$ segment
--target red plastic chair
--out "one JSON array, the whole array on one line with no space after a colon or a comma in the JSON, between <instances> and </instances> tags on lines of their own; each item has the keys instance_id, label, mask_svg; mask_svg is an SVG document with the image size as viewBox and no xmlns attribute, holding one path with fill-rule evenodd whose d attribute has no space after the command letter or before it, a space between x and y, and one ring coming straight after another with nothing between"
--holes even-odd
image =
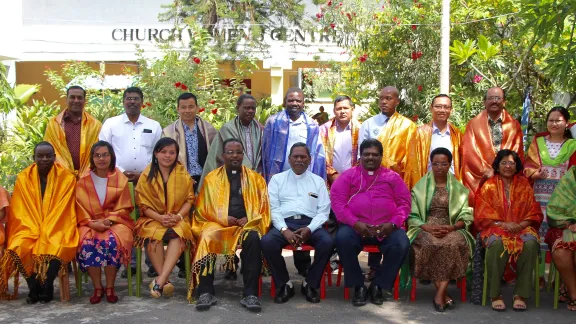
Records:
<instances>
[{"instance_id":1,"label":"red plastic chair","mask_svg":"<svg viewBox=\"0 0 576 324\"><path fill-rule=\"evenodd\" d=\"M331 274L331 269L329 261L325 268L321 279L320 290L320 298L325 300L326 294L326 285L325 281L326 277L330 286L332 285ZM290 245L285 246L283 249L293 251L311 251L315 248L309 245L303 244L300 250L297 250ZM274 298L276 294L276 290L274 280L272 275L271 277L271 285L270 296ZM261 278L260 281L261 283Z\"/></svg>"},{"instance_id":2,"label":"red plastic chair","mask_svg":"<svg viewBox=\"0 0 576 324\"><path fill-rule=\"evenodd\" d=\"M380 253L379 247L375 245L366 245L364 246L363 247L363 252L374 253ZM394 300L398 300L399 298L399 287L400 277L398 273L394 285ZM339 264L337 278L336 286L339 287L341 283L342 275L343 268L341 264ZM344 299L347 300L349 299L349 289L348 287L344 287Z\"/></svg>"},{"instance_id":3,"label":"red plastic chair","mask_svg":"<svg viewBox=\"0 0 576 324\"><path fill-rule=\"evenodd\" d=\"M467 293L466 286L467 285L466 276L463 277L457 280L457 288L461 289L461 300L462 302L466 302L467 297ZM413 277L412 278L412 286L410 294L410 300L411 302L416 300L416 288L417 278Z\"/></svg>"}]
</instances>

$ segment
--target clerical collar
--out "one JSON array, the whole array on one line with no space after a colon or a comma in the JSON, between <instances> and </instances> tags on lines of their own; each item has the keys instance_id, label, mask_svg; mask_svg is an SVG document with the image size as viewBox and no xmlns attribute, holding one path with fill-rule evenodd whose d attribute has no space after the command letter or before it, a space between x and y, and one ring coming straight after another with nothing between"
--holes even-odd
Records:
<instances>
[{"instance_id":1,"label":"clerical collar","mask_svg":"<svg viewBox=\"0 0 576 324\"><path fill-rule=\"evenodd\" d=\"M235 176L240 174L241 172L241 170L226 169L227 174L230 176Z\"/></svg>"},{"instance_id":2,"label":"clerical collar","mask_svg":"<svg viewBox=\"0 0 576 324\"><path fill-rule=\"evenodd\" d=\"M293 175L294 175L296 179L301 179L305 177L306 173L306 171L305 171L301 174L300 175L296 174L292 169L291 171Z\"/></svg>"},{"instance_id":3,"label":"clerical collar","mask_svg":"<svg viewBox=\"0 0 576 324\"><path fill-rule=\"evenodd\" d=\"M370 176L374 175L374 171L367 171L368 175L372 175Z\"/></svg>"}]
</instances>

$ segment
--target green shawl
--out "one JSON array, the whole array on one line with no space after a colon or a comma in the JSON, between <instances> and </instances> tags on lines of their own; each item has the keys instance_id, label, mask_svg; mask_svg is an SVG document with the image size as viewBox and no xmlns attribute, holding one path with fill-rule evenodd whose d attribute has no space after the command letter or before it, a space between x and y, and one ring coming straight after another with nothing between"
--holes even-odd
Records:
<instances>
[{"instance_id":1,"label":"green shawl","mask_svg":"<svg viewBox=\"0 0 576 324\"><path fill-rule=\"evenodd\" d=\"M545 137L541 136L536 139L541 160L543 165L555 167L565 162L570 159L572 155L576 152L576 139L567 139L563 144L556 158L552 159L549 154L547 146L546 147Z\"/></svg>"},{"instance_id":2,"label":"green shawl","mask_svg":"<svg viewBox=\"0 0 576 324\"><path fill-rule=\"evenodd\" d=\"M411 191L412 201L412 208L408 220L408 228L407 235L411 243L417 236L421 230L420 226L426 224L432 199L435 191L435 184L433 172L428 172L422 179L418 181ZM447 189L449 193L449 216L450 224L453 225L462 220L466 225L464 229L458 230L459 233L464 236L470 250L470 256L472 256L475 242L468 230L473 221L472 207L469 207L468 198L469 193L468 189L464 186L449 172L447 182Z\"/></svg>"},{"instance_id":3,"label":"green shawl","mask_svg":"<svg viewBox=\"0 0 576 324\"><path fill-rule=\"evenodd\" d=\"M548 224L552 227L563 229L563 242L572 242L576 241L576 233L571 232L567 227L576 222L576 166L572 166L565 174L555 188L547 205L547 218Z\"/></svg>"}]
</instances>

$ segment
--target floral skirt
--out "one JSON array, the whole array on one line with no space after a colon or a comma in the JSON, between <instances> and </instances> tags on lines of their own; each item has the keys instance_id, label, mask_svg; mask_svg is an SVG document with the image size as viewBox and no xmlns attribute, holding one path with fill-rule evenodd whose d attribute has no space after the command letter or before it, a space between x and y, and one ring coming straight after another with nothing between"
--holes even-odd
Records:
<instances>
[{"instance_id":1,"label":"floral skirt","mask_svg":"<svg viewBox=\"0 0 576 324\"><path fill-rule=\"evenodd\" d=\"M80 251L77 256L81 271L86 272L88 267L96 267L115 266L116 268L120 268L121 262L120 254L118 250L118 245L116 239L110 230L108 240L101 240L93 238L84 240L81 247Z\"/></svg>"}]
</instances>

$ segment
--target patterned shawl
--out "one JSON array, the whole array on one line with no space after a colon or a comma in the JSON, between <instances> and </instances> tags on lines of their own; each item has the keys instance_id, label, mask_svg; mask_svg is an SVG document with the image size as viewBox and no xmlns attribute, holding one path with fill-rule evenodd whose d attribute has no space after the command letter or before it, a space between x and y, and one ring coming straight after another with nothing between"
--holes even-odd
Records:
<instances>
[{"instance_id":1,"label":"patterned shawl","mask_svg":"<svg viewBox=\"0 0 576 324\"><path fill-rule=\"evenodd\" d=\"M551 159L548 152L548 149L545 142L545 137L549 135L548 131L543 133L539 133L535 135L527 153L524 172L526 177L530 177L544 165L551 166L557 166L569 160L569 167L576 164L576 139L567 139L562 146L561 151L555 159Z\"/></svg>"},{"instance_id":2,"label":"patterned shawl","mask_svg":"<svg viewBox=\"0 0 576 324\"><path fill-rule=\"evenodd\" d=\"M548 224L552 227L563 229L563 241L568 243L572 242L576 242L576 234L569 230L568 226L576 223L576 167L572 166L562 178L556 187L547 205L547 216Z\"/></svg>"},{"instance_id":3,"label":"patterned shawl","mask_svg":"<svg viewBox=\"0 0 576 324\"><path fill-rule=\"evenodd\" d=\"M334 151L335 135L338 125L336 119L332 118L331 120L320 126L320 136L323 143L326 154L326 164L328 183L330 184L333 182L332 177L338 172L332 167ZM358 150L358 134L360 129L361 123L353 117L350 121L350 125L352 137L352 151L351 158L352 156L351 166L353 167L357 164L358 156L357 154Z\"/></svg>"}]
</instances>

